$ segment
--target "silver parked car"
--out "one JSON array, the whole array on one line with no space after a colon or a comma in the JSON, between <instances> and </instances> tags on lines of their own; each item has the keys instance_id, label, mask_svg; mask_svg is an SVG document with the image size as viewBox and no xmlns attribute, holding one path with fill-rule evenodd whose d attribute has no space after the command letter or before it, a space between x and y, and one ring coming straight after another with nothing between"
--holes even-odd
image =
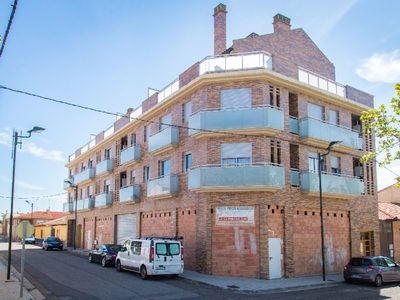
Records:
<instances>
[{"instance_id":1,"label":"silver parked car","mask_svg":"<svg viewBox=\"0 0 400 300\"><path fill-rule=\"evenodd\" d=\"M353 257L344 268L343 276L346 283L359 282L368 282L372 283L377 287L381 286L383 282L389 282L400 281L400 265L395 262L391 259L383 256L363 256L361 257Z\"/></svg>"}]
</instances>

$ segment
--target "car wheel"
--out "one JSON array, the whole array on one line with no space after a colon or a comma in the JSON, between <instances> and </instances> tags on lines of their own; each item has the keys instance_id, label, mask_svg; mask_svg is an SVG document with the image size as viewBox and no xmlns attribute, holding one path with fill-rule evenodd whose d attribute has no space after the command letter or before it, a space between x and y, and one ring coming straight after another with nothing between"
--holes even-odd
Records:
<instances>
[{"instance_id":1,"label":"car wheel","mask_svg":"<svg viewBox=\"0 0 400 300\"><path fill-rule=\"evenodd\" d=\"M123 270L120 262L119 259L116 263L116 267L118 272L122 272Z\"/></svg>"},{"instance_id":2,"label":"car wheel","mask_svg":"<svg viewBox=\"0 0 400 300\"><path fill-rule=\"evenodd\" d=\"M143 280L144 280L148 279L147 270L145 266L142 266L140 270L140 275Z\"/></svg>"},{"instance_id":3,"label":"car wheel","mask_svg":"<svg viewBox=\"0 0 400 300\"><path fill-rule=\"evenodd\" d=\"M381 275L378 275L375 277L374 284L376 287L380 287L382 284L382 279Z\"/></svg>"},{"instance_id":4,"label":"car wheel","mask_svg":"<svg viewBox=\"0 0 400 300\"><path fill-rule=\"evenodd\" d=\"M93 259L91 254L89 254L89 258L88 259L90 263L93 263Z\"/></svg>"},{"instance_id":5,"label":"car wheel","mask_svg":"<svg viewBox=\"0 0 400 300\"><path fill-rule=\"evenodd\" d=\"M106 261L106 257L105 256L102 258L101 265L104 267L108 266L107 265Z\"/></svg>"}]
</instances>

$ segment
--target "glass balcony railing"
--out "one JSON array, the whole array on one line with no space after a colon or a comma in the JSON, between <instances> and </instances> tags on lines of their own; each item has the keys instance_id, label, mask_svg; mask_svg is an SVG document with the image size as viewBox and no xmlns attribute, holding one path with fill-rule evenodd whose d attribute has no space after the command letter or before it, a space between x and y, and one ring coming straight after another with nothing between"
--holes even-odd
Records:
<instances>
[{"instance_id":1,"label":"glass balcony railing","mask_svg":"<svg viewBox=\"0 0 400 300\"><path fill-rule=\"evenodd\" d=\"M179 143L179 128L170 126L151 136L150 136L148 145L149 151L149 152L153 152L160 151L164 148L177 147Z\"/></svg>"},{"instance_id":2,"label":"glass balcony railing","mask_svg":"<svg viewBox=\"0 0 400 300\"><path fill-rule=\"evenodd\" d=\"M77 210L93 209L94 205L94 199L93 197L89 197L77 201Z\"/></svg>"},{"instance_id":3,"label":"glass balcony railing","mask_svg":"<svg viewBox=\"0 0 400 300\"><path fill-rule=\"evenodd\" d=\"M89 168L75 175L74 179L74 183L75 185L83 182L89 180L93 179L95 176L95 172L93 168Z\"/></svg>"},{"instance_id":4,"label":"glass balcony railing","mask_svg":"<svg viewBox=\"0 0 400 300\"><path fill-rule=\"evenodd\" d=\"M95 207L107 206L111 206L112 204L112 194L113 193L110 192L101 194L95 196Z\"/></svg>"},{"instance_id":5,"label":"glass balcony railing","mask_svg":"<svg viewBox=\"0 0 400 300\"><path fill-rule=\"evenodd\" d=\"M72 202L66 202L68 203L63 203L63 212L65 213L69 213L74 212L74 203Z\"/></svg>"},{"instance_id":6,"label":"glass balcony railing","mask_svg":"<svg viewBox=\"0 0 400 300\"><path fill-rule=\"evenodd\" d=\"M340 96L342 97L346 97L346 90L344 86L336 82L321 76L305 69L299 68L298 73L299 81L303 82L310 85L321 89Z\"/></svg>"},{"instance_id":7,"label":"glass balcony railing","mask_svg":"<svg viewBox=\"0 0 400 300\"><path fill-rule=\"evenodd\" d=\"M200 62L199 71L199 76L208 72L213 72L234 70L238 70L258 68L264 68L272 70L272 56L265 52L260 52L256 53L252 52L253 53L246 53L230 55L226 55L207 57Z\"/></svg>"},{"instance_id":8,"label":"glass balcony railing","mask_svg":"<svg viewBox=\"0 0 400 300\"><path fill-rule=\"evenodd\" d=\"M179 181L177 176L175 175L168 175L156 179L152 179L147 182L147 196L150 197L167 197L172 196L178 194L178 185Z\"/></svg>"},{"instance_id":9,"label":"glass balcony railing","mask_svg":"<svg viewBox=\"0 0 400 300\"><path fill-rule=\"evenodd\" d=\"M300 139L306 139L310 138L327 142L336 141L341 141L339 146L343 146L355 149L363 149L363 140L359 137L359 133L356 131L351 129L328 123L323 122L323 121L311 118L306 118L301 120L300 121Z\"/></svg>"},{"instance_id":10,"label":"glass balcony railing","mask_svg":"<svg viewBox=\"0 0 400 300\"><path fill-rule=\"evenodd\" d=\"M291 169L290 172L291 185L294 186L300 186L300 174L298 169Z\"/></svg>"},{"instance_id":11,"label":"glass balcony railing","mask_svg":"<svg viewBox=\"0 0 400 300\"><path fill-rule=\"evenodd\" d=\"M195 134L202 130L211 130L220 131L234 130L269 129L273 131L284 131L284 114L281 109L268 106L262 107L243 108L224 110L203 110L189 117L189 135Z\"/></svg>"},{"instance_id":12,"label":"glass balcony railing","mask_svg":"<svg viewBox=\"0 0 400 300\"><path fill-rule=\"evenodd\" d=\"M96 165L96 175L99 175L108 172L112 172L113 170L113 159L105 159Z\"/></svg>"},{"instance_id":13,"label":"glass balcony railing","mask_svg":"<svg viewBox=\"0 0 400 300\"><path fill-rule=\"evenodd\" d=\"M190 169L188 175L188 186L189 190L196 189L224 189L254 188L254 187L262 189L267 187L272 188L283 188L285 184L285 179L284 168L280 166L269 164L263 165L228 166L207 166Z\"/></svg>"},{"instance_id":14,"label":"glass balcony railing","mask_svg":"<svg viewBox=\"0 0 400 300\"><path fill-rule=\"evenodd\" d=\"M65 189L73 188L74 186L74 179L73 177L69 177L69 178L64 179L63 186L64 190Z\"/></svg>"},{"instance_id":15,"label":"glass balcony railing","mask_svg":"<svg viewBox=\"0 0 400 300\"><path fill-rule=\"evenodd\" d=\"M294 117L290 116L289 119L289 123L290 133L298 134L299 131L298 126L298 119Z\"/></svg>"},{"instance_id":16,"label":"glass balcony railing","mask_svg":"<svg viewBox=\"0 0 400 300\"><path fill-rule=\"evenodd\" d=\"M140 186L138 185L134 185L130 186L124 187L120 189L119 197L119 201L121 202L136 201L140 201Z\"/></svg>"},{"instance_id":17,"label":"glass balcony railing","mask_svg":"<svg viewBox=\"0 0 400 300\"><path fill-rule=\"evenodd\" d=\"M124 149L121 153L120 160L120 164L122 165L126 164L126 165L137 162L141 159L141 148L140 146L132 145L131 147Z\"/></svg>"},{"instance_id":18,"label":"glass balcony railing","mask_svg":"<svg viewBox=\"0 0 400 300\"><path fill-rule=\"evenodd\" d=\"M356 177L348 176L337 174L321 173L321 181L323 197L329 195L335 197L343 198L348 197L357 197L364 193L364 184L362 180ZM318 173L314 172L306 172L301 174L301 191L304 193L308 193L315 194L319 195L319 180Z\"/></svg>"}]
</instances>

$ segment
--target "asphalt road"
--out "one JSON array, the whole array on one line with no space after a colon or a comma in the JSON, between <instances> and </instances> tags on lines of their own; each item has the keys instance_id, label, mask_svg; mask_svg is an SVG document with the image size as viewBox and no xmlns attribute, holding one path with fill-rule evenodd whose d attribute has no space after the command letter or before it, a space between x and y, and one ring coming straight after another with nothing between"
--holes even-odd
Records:
<instances>
[{"instance_id":1,"label":"asphalt road","mask_svg":"<svg viewBox=\"0 0 400 300\"><path fill-rule=\"evenodd\" d=\"M144 282L138 274L127 272L118 273L114 267L103 268L100 264L90 264L86 257L65 251L44 251L40 247L27 245L25 268L25 276L48 300L109 299L209 299L217 300L222 299L230 300L245 299L314 299L318 300L335 299L361 299L365 300L372 299L400 299L400 283L394 284L387 284L380 288L365 284L342 284L332 287L291 291L276 293L238 293L192 282L181 278L173 278L161 276L156 276ZM19 272L21 260L21 250L12 250L12 264ZM7 251L1 250L0 253L3 257L7 258ZM6 247L0 247L0 249L6 249Z\"/></svg>"}]
</instances>

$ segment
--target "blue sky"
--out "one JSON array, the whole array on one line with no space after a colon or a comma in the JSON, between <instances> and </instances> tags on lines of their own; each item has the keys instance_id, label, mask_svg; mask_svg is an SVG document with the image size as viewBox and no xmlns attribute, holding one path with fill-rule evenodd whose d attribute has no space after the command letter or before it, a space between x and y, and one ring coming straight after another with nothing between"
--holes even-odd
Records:
<instances>
[{"instance_id":1,"label":"blue sky","mask_svg":"<svg viewBox=\"0 0 400 300\"><path fill-rule=\"evenodd\" d=\"M0 85L18 90L113 113L125 113L128 108L136 108L147 98L148 88L162 89L177 78L184 71L198 61L213 53L213 10L220 2L207 0L197 1L182 0L110 1L96 0L74 1L20 0L0 62ZM227 47L231 46L232 40L246 37L253 32L261 35L272 33L273 15L280 13L291 19L292 28L302 28L335 66L337 82L350 85L374 95L376 107L382 103L388 104L395 95L393 85L400 80L400 1L396 0L287 0L229 0L223 2L227 7ZM26 200L34 204L34 210L61 210L66 197L62 182L69 175L65 166L70 154L87 143L91 134L96 134L110 127L117 117L100 113L0 89L0 214L10 210L12 163L11 157L12 133L14 129L24 134L34 126L45 127L45 131L23 140L22 148L17 150L14 212L30 213L30 207ZM4 37L14 0L1 0L0 5L0 34ZM393 174L386 169L378 169L378 190L394 183ZM394 164L388 169L400 175L400 164Z\"/></svg>"}]
</instances>

